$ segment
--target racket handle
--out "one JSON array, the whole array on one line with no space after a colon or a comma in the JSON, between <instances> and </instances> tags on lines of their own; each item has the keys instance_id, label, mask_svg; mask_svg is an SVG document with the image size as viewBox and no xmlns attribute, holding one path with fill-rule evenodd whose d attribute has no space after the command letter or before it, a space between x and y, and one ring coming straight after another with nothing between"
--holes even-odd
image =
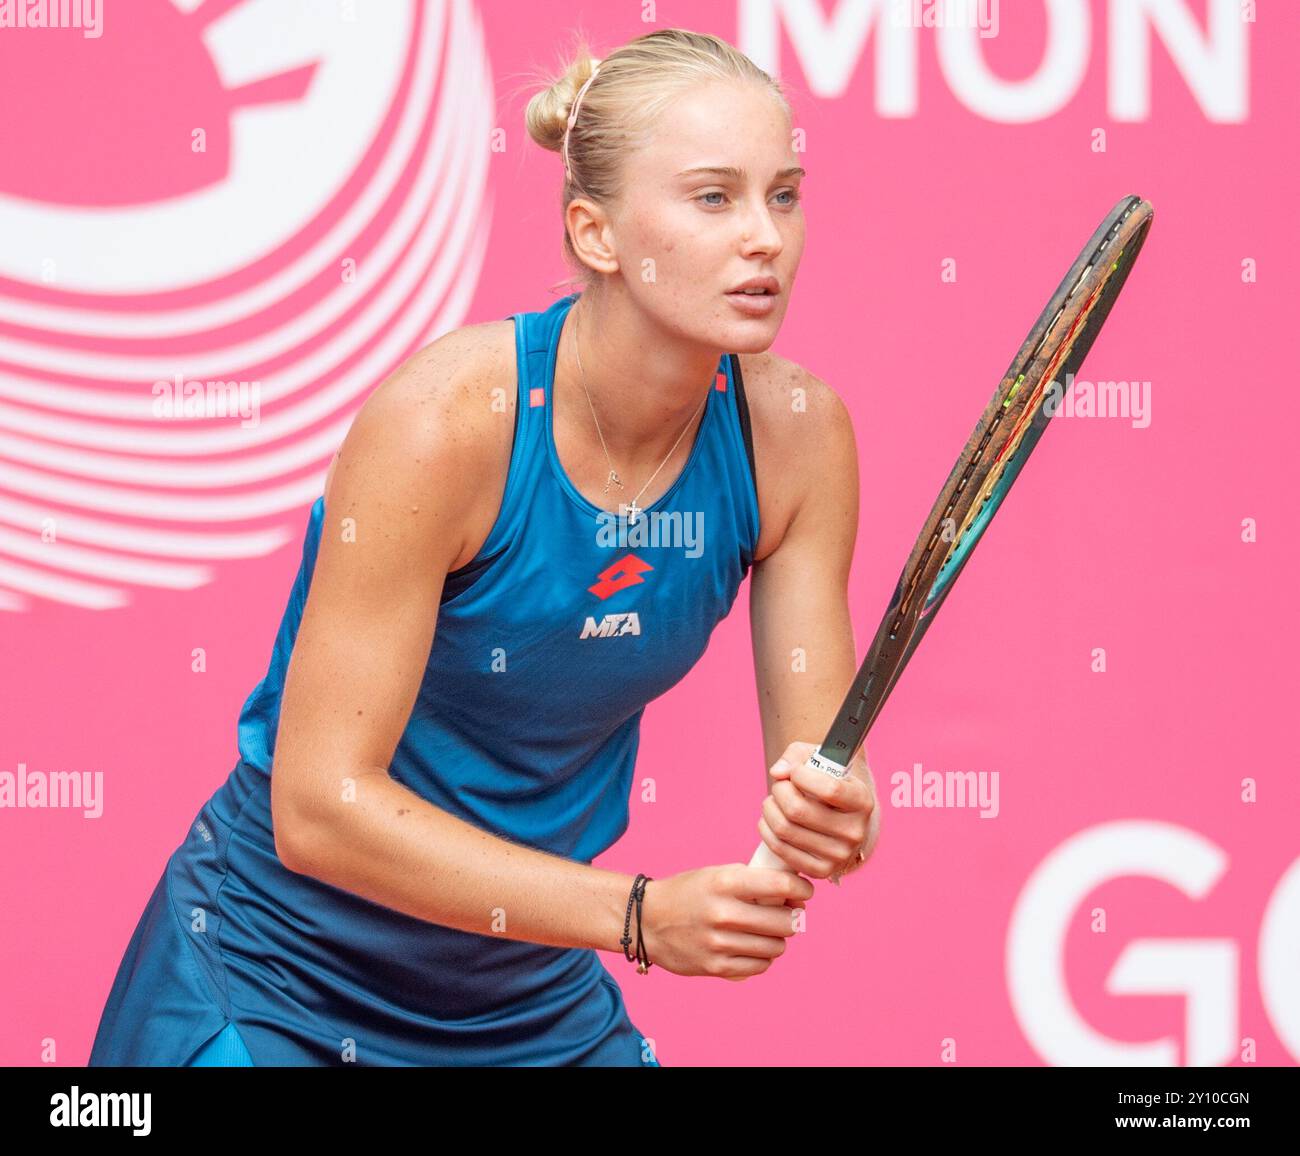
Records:
<instances>
[{"instance_id":1,"label":"racket handle","mask_svg":"<svg viewBox=\"0 0 1300 1156\"><path fill-rule=\"evenodd\" d=\"M749 862L749 866L781 870L797 874L764 843L760 843ZM850 773L846 767L826 757L817 751L808 757L808 764L836 778L844 778ZM784 900L753 900L757 904L771 906L783 905ZM728 977L735 983L749 977Z\"/></svg>"},{"instance_id":2,"label":"racket handle","mask_svg":"<svg viewBox=\"0 0 1300 1156\"><path fill-rule=\"evenodd\" d=\"M769 848L766 843L761 843L749 862L749 866L782 870L792 872L792 869ZM849 773L847 767L829 758L817 751L810 755L807 761L809 765L827 774L840 779L847 777ZM755 900L762 905L779 905L780 901L770 900Z\"/></svg>"},{"instance_id":3,"label":"racket handle","mask_svg":"<svg viewBox=\"0 0 1300 1156\"><path fill-rule=\"evenodd\" d=\"M775 869L790 872L791 868L780 859L765 843L761 843L749 862L748 866ZM759 905L776 906L784 903L779 900L756 900L752 901ZM727 977L735 983L749 977Z\"/></svg>"},{"instance_id":4,"label":"racket handle","mask_svg":"<svg viewBox=\"0 0 1300 1156\"><path fill-rule=\"evenodd\" d=\"M748 866L780 870L793 873L791 868L772 851L765 843L761 843L750 860ZM756 899L752 901L758 905L776 906L783 905L784 901L777 899Z\"/></svg>"},{"instance_id":5,"label":"racket handle","mask_svg":"<svg viewBox=\"0 0 1300 1156\"><path fill-rule=\"evenodd\" d=\"M750 860L748 866L781 870L797 874L764 843L760 843ZM849 773L848 768L818 753L809 756L808 763L820 770L837 778L845 778ZM772 906L783 905L783 900L754 900L756 904ZM748 977L730 977L737 980Z\"/></svg>"},{"instance_id":6,"label":"racket handle","mask_svg":"<svg viewBox=\"0 0 1300 1156\"><path fill-rule=\"evenodd\" d=\"M752 867L759 867L787 871L791 870L765 843L761 843L753 855L748 865ZM755 901L769 903L772 901Z\"/></svg>"}]
</instances>

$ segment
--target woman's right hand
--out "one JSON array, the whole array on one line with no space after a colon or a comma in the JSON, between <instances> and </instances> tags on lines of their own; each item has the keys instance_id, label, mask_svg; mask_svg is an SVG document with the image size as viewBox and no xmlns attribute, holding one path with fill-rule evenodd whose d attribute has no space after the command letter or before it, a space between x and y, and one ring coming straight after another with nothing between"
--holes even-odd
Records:
<instances>
[{"instance_id":1,"label":"woman's right hand","mask_svg":"<svg viewBox=\"0 0 1300 1156\"><path fill-rule=\"evenodd\" d=\"M785 940L796 932L798 914L814 892L814 885L802 876L783 870L754 867L735 863L701 868L647 882L642 905L641 933L651 963L679 975L702 975L741 980L765 972L786 948Z\"/></svg>"}]
</instances>

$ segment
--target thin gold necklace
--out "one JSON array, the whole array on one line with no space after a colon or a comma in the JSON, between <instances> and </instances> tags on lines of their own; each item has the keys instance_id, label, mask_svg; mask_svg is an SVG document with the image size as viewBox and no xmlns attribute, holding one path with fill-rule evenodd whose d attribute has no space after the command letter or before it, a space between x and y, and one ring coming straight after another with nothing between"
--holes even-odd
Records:
<instances>
[{"instance_id":1,"label":"thin gold necklace","mask_svg":"<svg viewBox=\"0 0 1300 1156\"><path fill-rule=\"evenodd\" d=\"M613 466L586 383L580 355L579 340L580 322L575 319L575 354L580 372L581 383L587 398L609 468L608 477L602 492L608 494L611 483L624 490L624 485ZM638 513L644 513L644 508L638 507L637 501L660 471L672 456L678 445L708 399L707 391L700 404L691 416L666 456L628 505L624 507L627 511L629 525L634 524Z\"/></svg>"}]
</instances>

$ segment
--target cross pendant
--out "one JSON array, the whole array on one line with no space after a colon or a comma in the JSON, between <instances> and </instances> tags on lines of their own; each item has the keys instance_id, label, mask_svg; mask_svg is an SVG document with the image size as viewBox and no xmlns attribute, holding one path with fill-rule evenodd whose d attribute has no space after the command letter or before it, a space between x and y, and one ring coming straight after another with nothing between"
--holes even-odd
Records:
<instances>
[{"instance_id":1,"label":"cross pendant","mask_svg":"<svg viewBox=\"0 0 1300 1156\"><path fill-rule=\"evenodd\" d=\"M635 523L637 514L642 511L638 506L635 497L630 504L626 507L628 515L628 521L630 525Z\"/></svg>"}]
</instances>

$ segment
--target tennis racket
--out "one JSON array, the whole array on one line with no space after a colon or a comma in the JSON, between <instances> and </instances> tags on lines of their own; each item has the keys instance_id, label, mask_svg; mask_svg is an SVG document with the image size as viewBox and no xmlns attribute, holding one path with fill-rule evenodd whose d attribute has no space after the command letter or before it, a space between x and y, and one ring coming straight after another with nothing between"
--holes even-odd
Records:
<instances>
[{"instance_id":1,"label":"tennis racket","mask_svg":"<svg viewBox=\"0 0 1300 1156\"><path fill-rule=\"evenodd\" d=\"M1152 205L1136 195L1120 201L1098 227L1046 305L981 416L940 493L912 549L866 657L824 741L807 762L821 771L842 779L898 679L1060 403L1071 374L1077 373L1121 290L1142 247L1153 218ZM749 865L792 870L764 844L760 845Z\"/></svg>"}]
</instances>

